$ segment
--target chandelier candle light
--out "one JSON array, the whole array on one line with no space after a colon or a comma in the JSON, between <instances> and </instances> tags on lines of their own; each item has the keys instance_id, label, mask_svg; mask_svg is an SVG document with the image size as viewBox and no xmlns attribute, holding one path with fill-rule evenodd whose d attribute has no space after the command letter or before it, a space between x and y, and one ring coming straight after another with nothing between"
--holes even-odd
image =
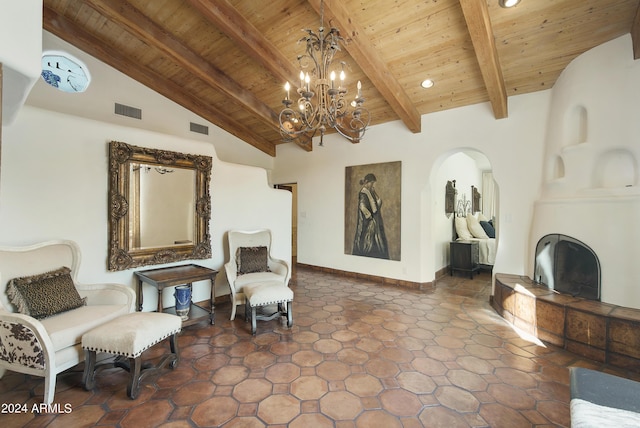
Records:
<instances>
[{"instance_id":1,"label":"chandelier candle light","mask_svg":"<svg viewBox=\"0 0 640 428\"><path fill-rule=\"evenodd\" d=\"M345 76L344 61L340 63L339 82L336 82L336 72L332 67L333 56L340 48L339 43L343 42L338 29L332 27L326 35L323 25L323 5L321 1L321 25L317 34L310 29L303 30L308 34L297 42L306 42L306 53L298 56L301 69L300 74L300 85L297 90L297 109L291 108L294 102L290 97L291 85L287 81L284 88L287 95L283 101L284 107L279 116L280 132L285 142L297 142L304 145L308 145L319 130L320 136L319 146L323 146L323 137L328 128L333 128L341 135L356 144L361 141L370 122L369 111L363 107L362 86L360 81L357 82L357 94L350 104L353 110L349 110L349 104L346 99L347 90L344 85Z\"/></svg>"}]
</instances>

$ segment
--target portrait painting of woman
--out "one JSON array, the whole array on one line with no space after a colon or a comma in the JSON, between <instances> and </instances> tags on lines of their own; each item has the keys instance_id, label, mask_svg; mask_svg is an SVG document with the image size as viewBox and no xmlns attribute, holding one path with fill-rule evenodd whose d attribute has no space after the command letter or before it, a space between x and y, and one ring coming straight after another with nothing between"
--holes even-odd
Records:
<instances>
[{"instance_id":1,"label":"portrait painting of woman","mask_svg":"<svg viewBox=\"0 0 640 428\"><path fill-rule=\"evenodd\" d=\"M384 163L346 167L345 194L345 254L392 260L400 260L400 202L401 162L390 162Z\"/></svg>"},{"instance_id":2,"label":"portrait painting of woman","mask_svg":"<svg viewBox=\"0 0 640 428\"><path fill-rule=\"evenodd\" d=\"M382 202L375 189L376 176L369 172L360 182L362 186L358 198L358 212L357 223L353 247L352 254L357 255L387 259L389 258L388 246L385 232L383 219L381 213Z\"/></svg>"}]
</instances>

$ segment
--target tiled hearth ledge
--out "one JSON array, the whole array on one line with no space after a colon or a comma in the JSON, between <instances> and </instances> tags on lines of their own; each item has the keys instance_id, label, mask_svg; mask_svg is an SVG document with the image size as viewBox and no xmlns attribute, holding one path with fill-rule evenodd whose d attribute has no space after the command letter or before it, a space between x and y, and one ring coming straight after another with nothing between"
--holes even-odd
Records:
<instances>
[{"instance_id":1,"label":"tiled hearth ledge","mask_svg":"<svg viewBox=\"0 0 640 428\"><path fill-rule=\"evenodd\" d=\"M346 271L330 268L304 264L298 262L296 267L300 267L347 277L362 279L377 283L408 288L416 290L427 291L435 289L435 281L422 283L402 280L372 275L365 274Z\"/></svg>"},{"instance_id":2,"label":"tiled hearth ledge","mask_svg":"<svg viewBox=\"0 0 640 428\"><path fill-rule=\"evenodd\" d=\"M635 371L640 373L640 310L580 298L558 293L542 285L534 283L529 277L506 274L496 274L494 295L490 299L491 306L504 318L520 329L534 335L541 340L563 348L575 354L600 362Z\"/></svg>"}]
</instances>

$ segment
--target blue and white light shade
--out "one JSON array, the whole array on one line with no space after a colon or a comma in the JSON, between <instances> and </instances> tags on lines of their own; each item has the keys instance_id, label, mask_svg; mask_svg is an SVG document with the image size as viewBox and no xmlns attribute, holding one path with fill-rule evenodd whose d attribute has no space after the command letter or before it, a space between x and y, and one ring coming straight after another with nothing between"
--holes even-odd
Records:
<instances>
[{"instance_id":1,"label":"blue and white light shade","mask_svg":"<svg viewBox=\"0 0 640 428\"><path fill-rule=\"evenodd\" d=\"M91 79L87 66L81 61L68 53L59 51L45 51L42 56L42 67L41 78L48 84L61 91L69 93L75 93L84 92L89 86Z\"/></svg>"}]
</instances>

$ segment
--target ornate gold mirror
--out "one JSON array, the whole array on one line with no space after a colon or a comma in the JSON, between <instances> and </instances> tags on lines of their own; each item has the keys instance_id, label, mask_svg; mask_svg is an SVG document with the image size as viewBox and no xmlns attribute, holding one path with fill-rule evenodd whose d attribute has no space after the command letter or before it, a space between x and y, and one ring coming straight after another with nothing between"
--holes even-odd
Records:
<instances>
[{"instance_id":1,"label":"ornate gold mirror","mask_svg":"<svg viewBox=\"0 0 640 428\"><path fill-rule=\"evenodd\" d=\"M211 211L209 187L212 164L212 157L186 154L175 152L139 147L120 142L112 141L109 145L109 247L108 270L115 271L146 265L161 264L190 259L204 259L212 257L209 230Z\"/></svg>"}]
</instances>

